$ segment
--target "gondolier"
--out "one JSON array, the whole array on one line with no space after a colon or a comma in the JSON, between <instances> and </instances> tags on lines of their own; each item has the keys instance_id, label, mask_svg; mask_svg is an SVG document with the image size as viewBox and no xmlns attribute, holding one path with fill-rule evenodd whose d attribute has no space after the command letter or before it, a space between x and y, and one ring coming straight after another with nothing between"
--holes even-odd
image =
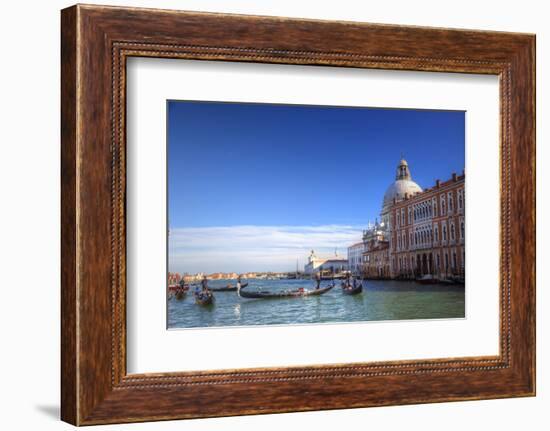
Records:
<instances>
[{"instance_id":1,"label":"gondolier","mask_svg":"<svg viewBox=\"0 0 550 431\"><path fill-rule=\"evenodd\" d=\"M208 281L205 275L201 281L201 286L200 290L197 286L197 290L195 292L195 299L198 305L210 305L213 303L214 297L210 291L208 287Z\"/></svg>"},{"instance_id":2,"label":"gondolier","mask_svg":"<svg viewBox=\"0 0 550 431\"><path fill-rule=\"evenodd\" d=\"M320 271L315 274L316 285L316 289L319 289L320 287L321 280L321 276Z\"/></svg>"},{"instance_id":3,"label":"gondolier","mask_svg":"<svg viewBox=\"0 0 550 431\"><path fill-rule=\"evenodd\" d=\"M237 278L236 285L237 291L237 293L240 297L241 283L241 278L240 274Z\"/></svg>"}]
</instances>

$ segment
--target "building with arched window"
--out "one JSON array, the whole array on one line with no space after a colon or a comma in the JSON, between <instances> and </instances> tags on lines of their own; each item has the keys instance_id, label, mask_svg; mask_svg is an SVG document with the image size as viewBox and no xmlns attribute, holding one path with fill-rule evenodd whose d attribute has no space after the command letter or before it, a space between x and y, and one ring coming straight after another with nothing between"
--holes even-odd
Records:
<instances>
[{"instance_id":1,"label":"building with arched window","mask_svg":"<svg viewBox=\"0 0 550 431\"><path fill-rule=\"evenodd\" d=\"M401 159L396 170L395 181L389 186L384 195L381 212L381 222L370 225L363 233L363 241L348 248L348 261L351 255L357 272L357 255L362 248L362 273L370 277L383 278L413 279L429 274L440 279L464 280L465 266L465 174L459 175L453 173L450 179L444 181L436 180L432 187L423 189L413 181L407 160Z\"/></svg>"},{"instance_id":2,"label":"building with arched window","mask_svg":"<svg viewBox=\"0 0 550 431\"><path fill-rule=\"evenodd\" d=\"M413 279L429 274L441 279L448 279L463 280L465 271L465 201L464 187L465 177L464 173L460 175L453 174L449 180L444 181L436 180L435 185L422 191L394 200L389 211L389 226L391 266L391 278ZM401 213L412 212L412 218L402 221ZM400 240L400 238L409 238L409 241ZM408 265L399 263L408 261Z\"/></svg>"}]
</instances>

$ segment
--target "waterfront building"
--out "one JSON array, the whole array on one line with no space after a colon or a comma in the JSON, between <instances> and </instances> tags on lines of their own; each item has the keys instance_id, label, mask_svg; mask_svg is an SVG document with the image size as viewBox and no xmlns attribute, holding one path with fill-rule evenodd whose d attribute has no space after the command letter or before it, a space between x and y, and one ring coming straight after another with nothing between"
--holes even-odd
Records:
<instances>
[{"instance_id":1,"label":"waterfront building","mask_svg":"<svg viewBox=\"0 0 550 431\"><path fill-rule=\"evenodd\" d=\"M414 278L427 274L431 274L442 279L451 278L464 279L465 259L465 193L464 189L465 175L457 175L453 173L451 179L443 182L437 179L434 186L412 196L407 196L399 201L395 201L390 210L390 247L392 276L399 278Z\"/></svg>"},{"instance_id":2,"label":"waterfront building","mask_svg":"<svg viewBox=\"0 0 550 431\"><path fill-rule=\"evenodd\" d=\"M383 221L379 223L377 219L374 224L369 223L367 227L363 232L362 242L363 242L362 264L361 273L370 278L385 278L389 277L389 253L388 234L387 230L388 224Z\"/></svg>"},{"instance_id":3,"label":"waterfront building","mask_svg":"<svg viewBox=\"0 0 550 431\"><path fill-rule=\"evenodd\" d=\"M363 262L363 253L365 250L365 243L362 241L354 244L348 247L348 267L350 272L354 274L360 274L362 270Z\"/></svg>"},{"instance_id":4,"label":"waterfront building","mask_svg":"<svg viewBox=\"0 0 550 431\"><path fill-rule=\"evenodd\" d=\"M183 276L178 273L170 273L169 271L168 276L168 284L171 285L178 284L182 278L182 277Z\"/></svg>"},{"instance_id":5,"label":"waterfront building","mask_svg":"<svg viewBox=\"0 0 550 431\"><path fill-rule=\"evenodd\" d=\"M313 249L308 258L308 263L304 267L304 272L310 275L319 272L327 271L332 274L336 274L348 270L348 260L344 258L339 257L337 251L333 257L318 257L315 253Z\"/></svg>"},{"instance_id":6,"label":"waterfront building","mask_svg":"<svg viewBox=\"0 0 550 431\"><path fill-rule=\"evenodd\" d=\"M390 269L389 246L388 241L382 238L378 239L371 239L366 244L365 250L363 253L363 263L362 274L369 278L390 278Z\"/></svg>"},{"instance_id":7,"label":"waterfront building","mask_svg":"<svg viewBox=\"0 0 550 431\"><path fill-rule=\"evenodd\" d=\"M465 259L465 174L457 175L453 173L451 179L444 181L436 180L435 185L424 190L414 182L407 161L401 158L396 170L395 181L389 186L384 195L381 212L381 222L369 225L363 232L362 244L362 274L372 278L387 278L414 279L430 273L440 279L452 278L464 281ZM348 248L348 259L354 259L361 245L355 244Z\"/></svg>"}]
</instances>

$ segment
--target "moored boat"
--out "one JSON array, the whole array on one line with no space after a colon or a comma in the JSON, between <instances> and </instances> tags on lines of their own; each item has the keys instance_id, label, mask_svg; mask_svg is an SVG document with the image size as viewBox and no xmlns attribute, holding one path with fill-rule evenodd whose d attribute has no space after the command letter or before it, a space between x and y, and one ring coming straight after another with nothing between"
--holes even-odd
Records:
<instances>
[{"instance_id":1,"label":"moored boat","mask_svg":"<svg viewBox=\"0 0 550 431\"><path fill-rule=\"evenodd\" d=\"M251 292L242 290L242 288L239 294L242 298L266 299L289 298L297 298L313 296L318 296L328 292L334 287L334 283L330 285L323 288L315 289L306 289L302 288L293 290L286 290L278 292L262 291Z\"/></svg>"},{"instance_id":2,"label":"moored boat","mask_svg":"<svg viewBox=\"0 0 550 431\"><path fill-rule=\"evenodd\" d=\"M417 283L424 284L435 284L439 282L439 279L434 276L430 274L426 274L421 277L420 277L415 280Z\"/></svg>"}]
</instances>

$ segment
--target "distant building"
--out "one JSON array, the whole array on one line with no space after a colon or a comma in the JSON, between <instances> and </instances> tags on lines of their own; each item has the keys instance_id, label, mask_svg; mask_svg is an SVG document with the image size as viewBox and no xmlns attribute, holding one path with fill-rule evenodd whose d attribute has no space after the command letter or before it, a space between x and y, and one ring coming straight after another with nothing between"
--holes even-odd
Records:
<instances>
[{"instance_id":1,"label":"distant building","mask_svg":"<svg viewBox=\"0 0 550 431\"><path fill-rule=\"evenodd\" d=\"M304 267L304 272L307 274L313 274L320 271L327 271L335 274L343 271L347 271L348 267L348 260L344 258L340 258L337 253L332 257L323 258L316 256L314 251L312 250L310 255L308 258L308 263Z\"/></svg>"},{"instance_id":2,"label":"distant building","mask_svg":"<svg viewBox=\"0 0 550 431\"><path fill-rule=\"evenodd\" d=\"M362 269L363 259L363 253L365 250L365 243L362 241L352 245L352 246L348 247L348 267L351 272L355 274L361 273Z\"/></svg>"}]
</instances>

